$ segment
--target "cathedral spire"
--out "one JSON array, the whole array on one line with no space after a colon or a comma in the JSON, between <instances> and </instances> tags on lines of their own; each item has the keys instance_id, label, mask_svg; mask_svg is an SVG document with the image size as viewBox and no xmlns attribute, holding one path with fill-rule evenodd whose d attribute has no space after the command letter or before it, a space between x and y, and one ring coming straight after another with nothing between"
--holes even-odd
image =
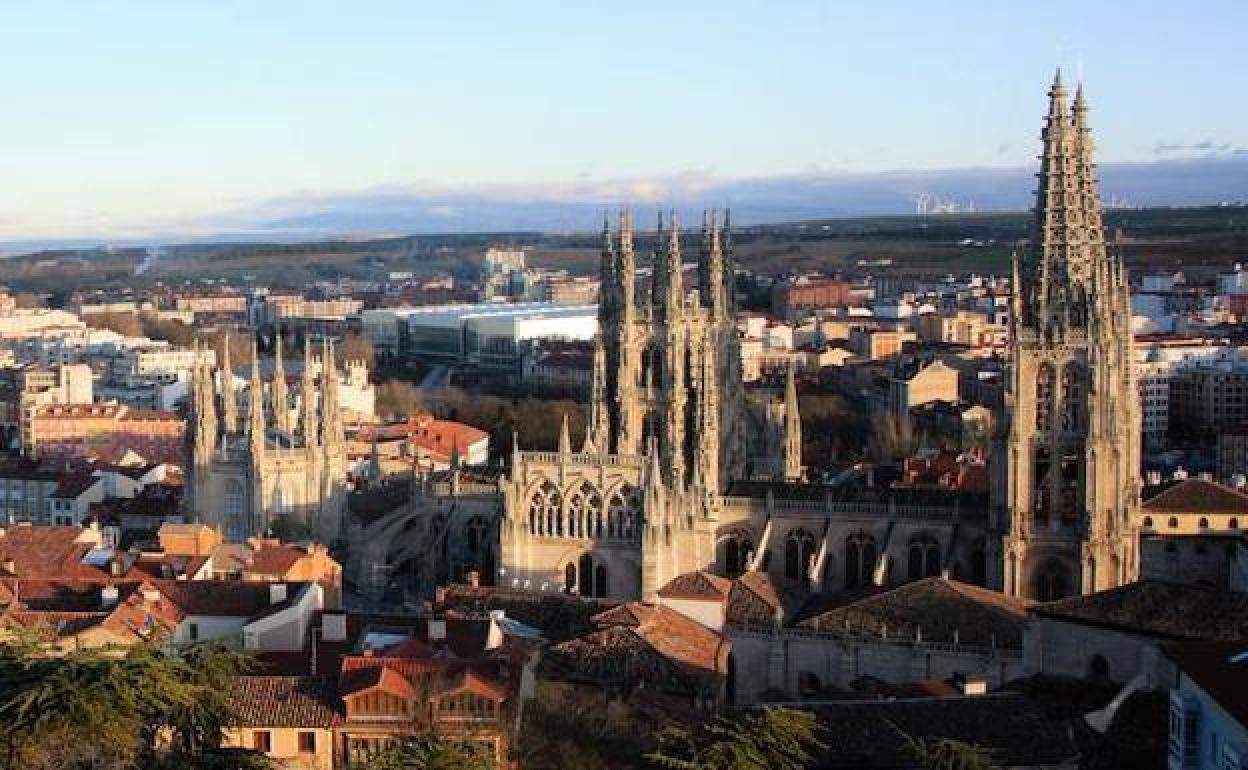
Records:
<instances>
[{"instance_id":1,"label":"cathedral spire","mask_svg":"<svg viewBox=\"0 0 1248 770\"><path fill-rule=\"evenodd\" d=\"M566 413L563 413L559 438L558 450L561 455L567 455L571 454L571 445L568 418Z\"/></svg>"},{"instance_id":2,"label":"cathedral spire","mask_svg":"<svg viewBox=\"0 0 1248 770\"><path fill-rule=\"evenodd\" d=\"M618 290L617 319L622 321L633 317L635 309L635 290L636 268L633 238L633 220L632 211L626 208L619 212L619 232L617 262L617 268L614 275Z\"/></svg>"},{"instance_id":3,"label":"cathedral spire","mask_svg":"<svg viewBox=\"0 0 1248 770\"><path fill-rule=\"evenodd\" d=\"M599 320L600 326L605 325L614 317L619 295L619 280L617 274L617 259L610 226L609 215L604 209L602 238L603 240L600 265Z\"/></svg>"},{"instance_id":4,"label":"cathedral spire","mask_svg":"<svg viewBox=\"0 0 1248 770\"><path fill-rule=\"evenodd\" d=\"M311 448L318 445L317 404L317 390L315 386L314 357L313 359L310 337L305 336L304 345L304 359L301 384L302 427L305 447Z\"/></svg>"},{"instance_id":5,"label":"cathedral spire","mask_svg":"<svg viewBox=\"0 0 1248 770\"><path fill-rule=\"evenodd\" d=\"M275 429L288 439L291 432L287 385L283 359L283 338L280 331L275 334L274 365L270 395L274 417Z\"/></svg>"},{"instance_id":6,"label":"cathedral spire","mask_svg":"<svg viewBox=\"0 0 1248 770\"><path fill-rule=\"evenodd\" d=\"M795 378L795 366L791 361L787 369L785 393L784 434L784 478L789 481L801 480L803 474L802 459L802 434Z\"/></svg>"},{"instance_id":7,"label":"cathedral spire","mask_svg":"<svg viewBox=\"0 0 1248 770\"><path fill-rule=\"evenodd\" d=\"M671 322L679 320L682 316L684 295L682 285L682 259L679 229L675 208L670 211L670 222L666 234L662 229L662 214L660 213L660 226L654 264L653 293L652 303L660 320Z\"/></svg>"},{"instance_id":8,"label":"cathedral spire","mask_svg":"<svg viewBox=\"0 0 1248 770\"><path fill-rule=\"evenodd\" d=\"M266 428L264 405L264 385L259 371L258 356L255 339L252 339L252 356L251 375L249 385L249 425L248 432L253 462L262 456L265 448Z\"/></svg>"},{"instance_id":9,"label":"cathedral spire","mask_svg":"<svg viewBox=\"0 0 1248 770\"><path fill-rule=\"evenodd\" d=\"M334 344L332 338L326 337L323 343L322 388L324 401L322 411L322 443L328 455L341 449L344 441L341 407L339 399L339 386Z\"/></svg>"},{"instance_id":10,"label":"cathedral spire","mask_svg":"<svg viewBox=\"0 0 1248 770\"><path fill-rule=\"evenodd\" d=\"M583 453L593 453L601 449L607 451L609 428L609 414L607 402L606 357L603 332L594 337L592 365L592 390Z\"/></svg>"},{"instance_id":11,"label":"cathedral spire","mask_svg":"<svg viewBox=\"0 0 1248 770\"><path fill-rule=\"evenodd\" d=\"M221 377L221 393L223 409L224 432L228 434L240 431L237 397L234 386L234 376L230 350L230 332L226 331L222 337L223 347L222 362L220 367Z\"/></svg>"}]
</instances>

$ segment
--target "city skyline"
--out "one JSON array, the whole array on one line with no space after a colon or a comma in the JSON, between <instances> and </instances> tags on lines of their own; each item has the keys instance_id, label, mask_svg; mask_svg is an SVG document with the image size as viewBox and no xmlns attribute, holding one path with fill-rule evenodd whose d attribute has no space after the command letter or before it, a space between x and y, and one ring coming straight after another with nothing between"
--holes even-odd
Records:
<instances>
[{"instance_id":1,"label":"city skyline","mask_svg":"<svg viewBox=\"0 0 1248 770\"><path fill-rule=\"evenodd\" d=\"M1202 24L1171 5L1151 4L1125 15L1110 7L1047 7L1024 19L1015 11L968 3L946 10L889 4L866 11L807 2L768 12L731 4L593 9L499 5L474 17L455 10L373 4L348 12L321 6L170 8L140 3L106 10L52 5L5 11L0 57L9 107L0 137L9 149L0 167L9 184L0 195L0 240L228 232L321 210L325 201L358 205L370 196L401 195L426 204L433 219L451 208L442 199L501 200L515 204L576 199L648 202L676 199L690 191L729 201L760 180L843 180L948 169L1032 169L1038 118L1027 97L1062 64L1072 81L1085 72L1103 162L1112 164L1241 163L1248 152L1245 108L1226 95L1246 64L1232 34L1246 12L1234 4L1215 5Z\"/></svg>"}]
</instances>

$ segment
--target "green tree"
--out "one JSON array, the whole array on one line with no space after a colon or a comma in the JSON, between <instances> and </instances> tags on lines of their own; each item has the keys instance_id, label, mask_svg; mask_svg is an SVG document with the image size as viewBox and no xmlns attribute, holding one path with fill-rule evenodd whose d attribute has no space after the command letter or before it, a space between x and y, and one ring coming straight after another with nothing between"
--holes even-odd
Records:
<instances>
[{"instance_id":1,"label":"green tree","mask_svg":"<svg viewBox=\"0 0 1248 770\"><path fill-rule=\"evenodd\" d=\"M365 761L352 763L347 770L492 770L495 765L489 749L484 744L430 736L402 741L394 745Z\"/></svg>"},{"instance_id":2,"label":"green tree","mask_svg":"<svg viewBox=\"0 0 1248 770\"><path fill-rule=\"evenodd\" d=\"M220 746L223 728L230 722L229 693L233 678L248 667L247 657L212 646L197 646L173 652L152 644L128 648L75 650L56 658L30 639L0 645L0 767L4 770L78 770L127 770L169 762L178 767L195 768L207 752Z\"/></svg>"},{"instance_id":3,"label":"green tree","mask_svg":"<svg viewBox=\"0 0 1248 770\"><path fill-rule=\"evenodd\" d=\"M645 758L655 767L667 770L804 770L815 758L815 752L823 747L816 735L816 721L813 714L784 708L766 708L730 718L716 718L699 730L691 733L682 729L670 729L661 734L659 748Z\"/></svg>"}]
</instances>

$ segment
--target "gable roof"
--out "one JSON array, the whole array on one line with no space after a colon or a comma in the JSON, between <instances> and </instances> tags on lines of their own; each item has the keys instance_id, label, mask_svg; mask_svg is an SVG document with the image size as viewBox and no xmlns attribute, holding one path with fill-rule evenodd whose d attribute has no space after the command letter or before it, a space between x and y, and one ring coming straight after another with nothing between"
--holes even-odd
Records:
<instances>
[{"instance_id":1,"label":"gable roof","mask_svg":"<svg viewBox=\"0 0 1248 770\"><path fill-rule=\"evenodd\" d=\"M1142 504L1142 511L1152 513L1215 513L1248 514L1248 495L1214 482L1195 478L1182 481L1169 487Z\"/></svg>"},{"instance_id":2,"label":"gable roof","mask_svg":"<svg viewBox=\"0 0 1248 770\"><path fill-rule=\"evenodd\" d=\"M800 627L820 631L842 631L913 638L920 633L924 640L951 643L956 635L960 644L1014 648L1021 649L1027 604L1021 599L938 576L911 582L890 590L873 594L804 618L796 624Z\"/></svg>"},{"instance_id":3,"label":"gable roof","mask_svg":"<svg viewBox=\"0 0 1248 770\"><path fill-rule=\"evenodd\" d=\"M716 600L726 601L734 583L731 579L710 573L702 570L681 574L670 581L658 590L658 596L670 599Z\"/></svg>"},{"instance_id":4,"label":"gable roof","mask_svg":"<svg viewBox=\"0 0 1248 770\"><path fill-rule=\"evenodd\" d=\"M1174 640L1248 641L1248 594L1169 582L1145 580L1083 596L1077 596L1033 606L1035 614L1054 619Z\"/></svg>"},{"instance_id":5,"label":"gable roof","mask_svg":"<svg viewBox=\"0 0 1248 770\"><path fill-rule=\"evenodd\" d=\"M243 727L286 727L327 728L337 723L338 715L334 707L335 698L332 680L324 677L300 676L239 676L234 678L229 698L233 713L232 725Z\"/></svg>"}]
</instances>

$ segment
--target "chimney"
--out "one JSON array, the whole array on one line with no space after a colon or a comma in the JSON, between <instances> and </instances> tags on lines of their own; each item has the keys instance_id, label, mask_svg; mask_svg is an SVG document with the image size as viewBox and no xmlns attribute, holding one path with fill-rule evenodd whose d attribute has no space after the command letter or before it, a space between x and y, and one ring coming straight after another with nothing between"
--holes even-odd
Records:
<instances>
[{"instance_id":1,"label":"chimney","mask_svg":"<svg viewBox=\"0 0 1248 770\"><path fill-rule=\"evenodd\" d=\"M498 622L506 618L505 611L501 609L489 611L490 624L485 645L485 650L493 650L501 647L504 641L504 634Z\"/></svg>"},{"instance_id":2,"label":"chimney","mask_svg":"<svg viewBox=\"0 0 1248 770\"><path fill-rule=\"evenodd\" d=\"M101 588L100 597L101 606L105 608L115 607L119 600L119 592L116 586L110 584Z\"/></svg>"},{"instance_id":3,"label":"chimney","mask_svg":"<svg viewBox=\"0 0 1248 770\"><path fill-rule=\"evenodd\" d=\"M339 642L346 641L347 633L347 627L346 623L347 619L346 613L323 613L321 618L322 630L321 637L323 641L330 642Z\"/></svg>"},{"instance_id":4,"label":"chimney","mask_svg":"<svg viewBox=\"0 0 1248 770\"><path fill-rule=\"evenodd\" d=\"M154 604L160 601L161 597L159 590L154 587L149 585L145 585L142 590L142 597L145 602L150 604Z\"/></svg>"},{"instance_id":5,"label":"chimney","mask_svg":"<svg viewBox=\"0 0 1248 770\"><path fill-rule=\"evenodd\" d=\"M110 574L114 577L121 577L124 573L125 569L125 565L119 557L114 556L109 562L109 566Z\"/></svg>"},{"instance_id":6,"label":"chimney","mask_svg":"<svg viewBox=\"0 0 1248 770\"><path fill-rule=\"evenodd\" d=\"M469 570L467 573L466 578L469 585L473 588L480 588L480 572L476 570Z\"/></svg>"},{"instance_id":7,"label":"chimney","mask_svg":"<svg viewBox=\"0 0 1248 770\"><path fill-rule=\"evenodd\" d=\"M11 576L16 576L17 572L17 566L15 560L11 557L6 557L1 565L4 571L4 572Z\"/></svg>"},{"instance_id":8,"label":"chimney","mask_svg":"<svg viewBox=\"0 0 1248 770\"><path fill-rule=\"evenodd\" d=\"M428 641L433 642L445 641L447 634L446 619L429 619L427 627L427 633Z\"/></svg>"},{"instance_id":9,"label":"chimney","mask_svg":"<svg viewBox=\"0 0 1248 770\"><path fill-rule=\"evenodd\" d=\"M287 584L279 582L277 583L271 583L269 586L270 603L273 605L281 603L287 599Z\"/></svg>"}]
</instances>

